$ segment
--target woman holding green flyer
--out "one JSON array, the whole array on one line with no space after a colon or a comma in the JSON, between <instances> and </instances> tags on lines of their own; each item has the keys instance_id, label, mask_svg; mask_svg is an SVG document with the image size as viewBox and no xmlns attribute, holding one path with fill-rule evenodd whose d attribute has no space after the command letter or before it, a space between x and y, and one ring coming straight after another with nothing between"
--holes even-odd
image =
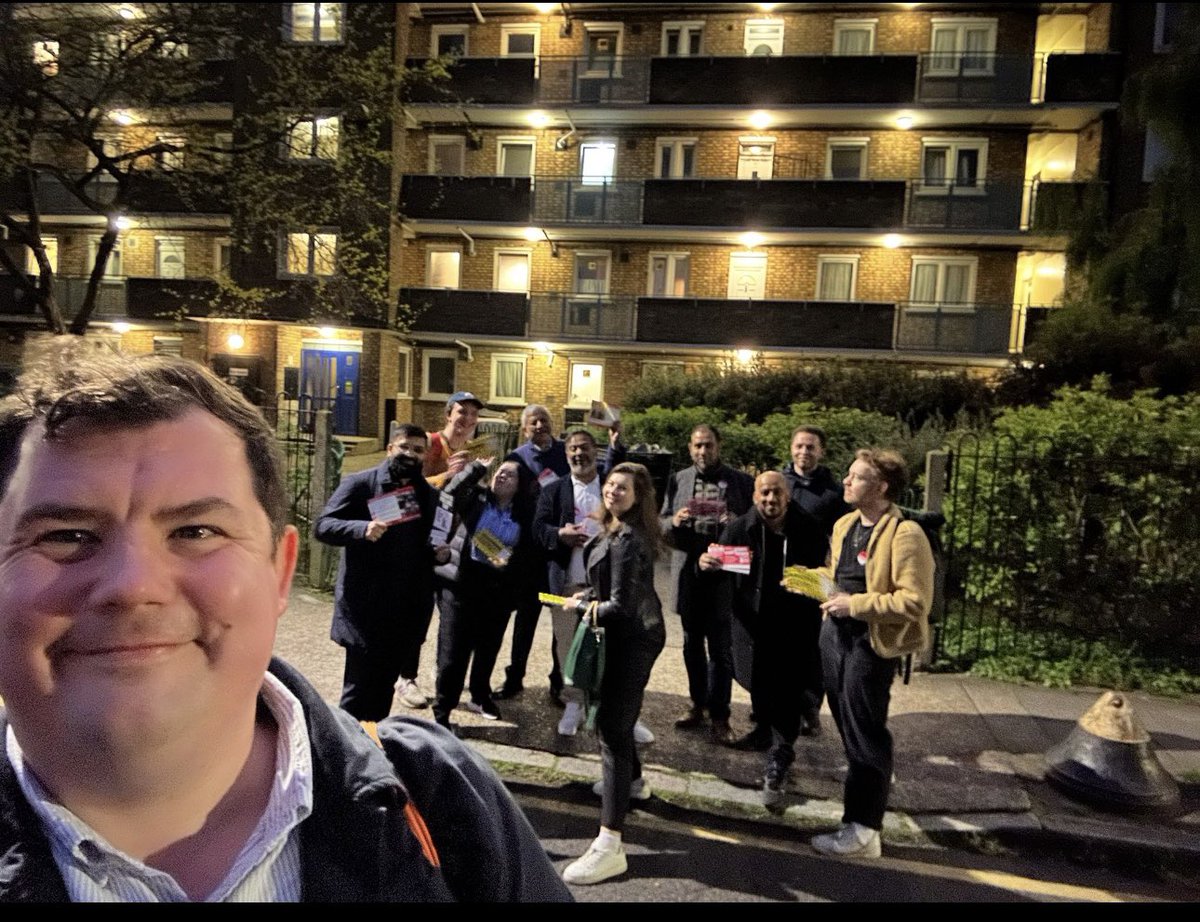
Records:
<instances>
[{"instance_id":1,"label":"woman holding green flyer","mask_svg":"<svg viewBox=\"0 0 1200 922\"><path fill-rule=\"evenodd\" d=\"M666 641L660 601L654 589L654 563L662 547L653 484L647 469L641 464L621 463L611 470L602 489L602 506L597 514L601 531L584 548L588 589L562 604L582 615L594 608L595 624L605 629L607 649L597 720L603 769L601 824L599 834L585 854L567 867L563 876L568 884L594 884L626 872L627 863L621 837L632 789L642 798L648 796L636 750L634 730L651 670Z\"/></svg>"}]
</instances>

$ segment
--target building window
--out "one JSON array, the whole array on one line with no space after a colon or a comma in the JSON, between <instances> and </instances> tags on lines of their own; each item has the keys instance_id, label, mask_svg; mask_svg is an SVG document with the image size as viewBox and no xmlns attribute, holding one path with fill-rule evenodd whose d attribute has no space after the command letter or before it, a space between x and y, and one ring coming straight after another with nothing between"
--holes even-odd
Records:
<instances>
[{"instance_id":1,"label":"building window","mask_svg":"<svg viewBox=\"0 0 1200 922\"><path fill-rule=\"evenodd\" d=\"M614 142L585 142L580 145L581 183L585 185L600 185L613 182L615 174L615 156L616 146Z\"/></svg>"},{"instance_id":2,"label":"building window","mask_svg":"<svg viewBox=\"0 0 1200 922\"><path fill-rule=\"evenodd\" d=\"M460 285L461 252L458 248L448 249L440 249L430 248L427 252L427 286L431 288L458 289Z\"/></svg>"},{"instance_id":3,"label":"building window","mask_svg":"<svg viewBox=\"0 0 1200 922\"><path fill-rule=\"evenodd\" d=\"M183 337L176 335L155 335L153 338L153 353L156 355L167 355L181 357L182 353Z\"/></svg>"},{"instance_id":4,"label":"building window","mask_svg":"<svg viewBox=\"0 0 1200 922\"><path fill-rule=\"evenodd\" d=\"M649 259L648 295L652 297L686 297L689 293L690 265L690 254L685 252L679 253L651 253Z\"/></svg>"},{"instance_id":5,"label":"building window","mask_svg":"<svg viewBox=\"0 0 1200 922\"><path fill-rule=\"evenodd\" d=\"M423 354L422 381L422 399L445 399L456 392L456 367L457 355L456 351L436 350L425 350Z\"/></svg>"},{"instance_id":6,"label":"building window","mask_svg":"<svg viewBox=\"0 0 1200 922\"><path fill-rule=\"evenodd\" d=\"M413 349L408 346L399 346L397 360L397 376L396 397L411 397L411 378Z\"/></svg>"},{"instance_id":7,"label":"building window","mask_svg":"<svg viewBox=\"0 0 1200 922\"><path fill-rule=\"evenodd\" d=\"M855 255L848 256L818 256L818 264L816 297L817 301L853 301L856 296L856 285L859 257Z\"/></svg>"},{"instance_id":8,"label":"building window","mask_svg":"<svg viewBox=\"0 0 1200 922\"><path fill-rule=\"evenodd\" d=\"M540 25L506 24L501 24L501 55L505 57L531 58L535 60L534 68L534 77L538 78L538 58L540 50Z\"/></svg>"},{"instance_id":9,"label":"building window","mask_svg":"<svg viewBox=\"0 0 1200 922\"><path fill-rule=\"evenodd\" d=\"M224 237L213 240L213 253L214 275L227 278L230 276L232 264L232 243L231 238Z\"/></svg>"},{"instance_id":10,"label":"building window","mask_svg":"<svg viewBox=\"0 0 1200 922\"><path fill-rule=\"evenodd\" d=\"M867 156L868 138L830 138L827 143L827 150L825 174L826 179L859 180L867 177Z\"/></svg>"},{"instance_id":11,"label":"building window","mask_svg":"<svg viewBox=\"0 0 1200 922\"><path fill-rule=\"evenodd\" d=\"M526 356L518 354L499 354L493 354L491 361L491 390L489 404L525 405L525 388Z\"/></svg>"},{"instance_id":12,"label":"building window","mask_svg":"<svg viewBox=\"0 0 1200 922\"><path fill-rule=\"evenodd\" d=\"M125 51L129 43L129 37L121 30L98 33L92 39L88 54L89 64L93 66L105 66L115 62L120 55Z\"/></svg>"},{"instance_id":13,"label":"building window","mask_svg":"<svg viewBox=\"0 0 1200 922\"><path fill-rule=\"evenodd\" d=\"M919 308L949 307L961 310L973 310L977 260L973 258L950 258L914 257L910 296L911 307Z\"/></svg>"},{"instance_id":14,"label":"building window","mask_svg":"<svg viewBox=\"0 0 1200 922\"><path fill-rule=\"evenodd\" d=\"M184 278L186 274L186 243L184 237L156 237L155 242L155 252L156 276L160 278Z\"/></svg>"},{"instance_id":15,"label":"building window","mask_svg":"<svg viewBox=\"0 0 1200 922\"><path fill-rule=\"evenodd\" d=\"M922 140L922 172L919 191L923 193L945 193L951 190L956 194L967 192L983 192L987 161L987 141L983 139L948 139L932 138Z\"/></svg>"},{"instance_id":16,"label":"building window","mask_svg":"<svg viewBox=\"0 0 1200 922\"><path fill-rule=\"evenodd\" d=\"M681 377L685 372L685 364L681 361L642 361L641 366L641 378L650 378Z\"/></svg>"},{"instance_id":17,"label":"building window","mask_svg":"<svg viewBox=\"0 0 1200 922\"><path fill-rule=\"evenodd\" d=\"M105 266L104 277L123 277L122 241L119 236L115 241ZM88 259L89 261L84 274L90 275L91 269L95 266L102 239L100 235L89 236Z\"/></svg>"},{"instance_id":18,"label":"building window","mask_svg":"<svg viewBox=\"0 0 1200 922\"><path fill-rule=\"evenodd\" d=\"M337 234L333 232L295 232L287 233L282 255L283 259L280 274L286 277L326 277L334 275L336 263Z\"/></svg>"},{"instance_id":19,"label":"building window","mask_svg":"<svg viewBox=\"0 0 1200 922\"><path fill-rule=\"evenodd\" d=\"M56 76L59 70L59 42L52 40L42 40L33 42L32 49L32 58L34 66L40 69L45 76L49 77Z\"/></svg>"},{"instance_id":20,"label":"building window","mask_svg":"<svg viewBox=\"0 0 1200 922\"><path fill-rule=\"evenodd\" d=\"M436 57L448 56L461 57L468 55L468 45L469 27L462 25L431 26L430 46L431 56Z\"/></svg>"},{"instance_id":21,"label":"building window","mask_svg":"<svg viewBox=\"0 0 1200 922\"><path fill-rule=\"evenodd\" d=\"M688 21L684 22L664 22L662 28L661 54L665 56L693 56L701 54L702 40L704 25L704 21Z\"/></svg>"},{"instance_id":22,"label":"building window","mask_svg":"<svg viewBox=\"0 0 1200 922\"><path fill-rule=\"evenodd\" d=\"M459 135L450 135L442 136L434 135L429 138L428 168L431 174L441 176L461 176L465 174L465 138Z\"/></svg>"},{"instance_id":23,"label":"building window","mask_svg":"<svg viewBox=\"0 0 1200 922\"><path fill-rule=\"evenodd\" d=\"M745 25L744 40L744 48L746 55L755 56L783 55L784 24L782 20L747 20Z\"/></svg>"},{"instance_id":24,"label":"building window","mask_svg":"<svg viewBox=\"0 0 1200 922\"><path fill-rule=\"evenodd\" d=\"M1182 25L1184 10L1184 4L1179 2L1164 2L1155 4L1156 8L1153 50L1158 53L1164 53L1173 50L1178 40L1179 31Z\"/></svg>"},{"instance_id":25,"label":"building window","mask_svg":"<svg viewBox=\"0 0 1200 922\"><path fill-rule=\"evenodd\" d=\"M155 157L157 165L161 170L179 170L184 167L186 138L176 135L160 135L157 139L157 144L162 146Z\"/></svg>"},{"instance_id":26,"label":"building window","mask_svg":"<svg viewBox=\"0 0 1200 922\"><path fill-rule=\"evenodd\" d=\"M694 177L696 172L696 138L667 138L656 139L656 178L687 178Z\"/></svg>"},{"instance_id":27,"label":"building window","mask_svg":"<svg viewBox=\"0 0 1200 922\"><path fill-rule=\"evenodd\" d=\"M294 160L336 160L338 155L340 125L338 116L306 116L297 120L287 133L287 158Z\"/></svg>"},{"instance_id":28,"label":"building window","mask_svg":"<svg viewBox=\"0 0 1200 922\"><path fill-rule=\"evenodd\" d=\"M286 32L288 40L298 43L315 44L339 43L343 41L344 3L293 3L285 6Z\"/></svg>"},{"instance_id":29,"label":"building window","mask_svg":"<svg viewBox=\"0 0 1200 922\"><path fill-rule=\"evenodd\" d=\"M586 55L585 73L592 75L620 76L623 39L623 23L603 22L605 23L585 23L586 43L585 49Z\"/></svg>"},{"instance_id":30,"label":"building window","mask_svg":"<svg viewBox=\"0 0 1200 922\"><path fill-rule=\"evenodd\" d=\"M494 253L494 270L493 287L496 291L526 293L530 292L531 264L531 251L526 249L497 249Z\"/></svg>"},{"instance_id":31,"label":"building window","mask_svg":"<svg viewBox=\"0 0 1200 922\"><path fill-rule=\"evenodd\" d=\"M996 20L974 20L962 19L936 20L932 24L931 53L927 63L927 74L945 76L991 76L994 72L995 52L997 27Z\"/></svg>"},{"instance_id":32,"label":"building window","mask_svg":"<svg viewBox=\"0 0 1200 922\"><path fill-rule=\"evenodd\" d=\"M526 136L519 137L501 137L497 139L497 173L502 176L519 177L533 177L535 169L535 138Z\"/></svg>"},{"instance_id":33,"label":"building window","mask_svg":"<svg viewBox=\"0 0 1200 922\"><path fill-rule=\"evenodd\" d=\"M42 236L42 243L50 269L54 274L58 274L58 238ZM27 252L26 264L27 272L35 277L41 273L33 249L29 248Z\"/></svg>"},{"instance_id":34,"label":"building window","mask_svg":"<svg viewBox=\"0 0 1200 922\"><path fill-rule=\"evenodd\" d=\"M869 55L874 53L875 48L876 20L870 19L847 19L834 21L833 54L838 55Z\"/></svg>"}]
</instances>

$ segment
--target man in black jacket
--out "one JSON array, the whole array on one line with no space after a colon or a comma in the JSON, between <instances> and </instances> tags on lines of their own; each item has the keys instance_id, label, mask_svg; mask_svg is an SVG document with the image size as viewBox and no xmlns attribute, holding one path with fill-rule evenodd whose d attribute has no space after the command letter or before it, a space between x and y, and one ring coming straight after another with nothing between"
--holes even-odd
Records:
<instances>
[{"instance_id":1,"label":"man in black jacket","mask_svg":"<svg viewBox=\"0 0 1200 922\"><path fill-rule=\"evenodd\" d=\"M720 561L707 553L700 557L699 568L718 577L720 605L735 618L734 644L749 646L734 658L751 660L749 681L753 708L760 730L770 731L770 749L764 774L763 802L771 807L780 799L788 770L794 759L794 744L804 721L814 721L822 686L819 646L821 615L817 602L785 591L780 584L785 566L817 567L823 564L828 544L816 520L788 499L787 485L780 472L764 472L755 480L754 508L729 524L722 533L720 544L750 548L751 562L749 575L719 575Z\"/></svg>"},{"instance_id":2,"label":"man in black jacket","mask_svg":"<svg viewBox=\"0 0 1200 922\"><path fill-rule=\"evenodd\" d=\"M733 667L731 654L729 614L716 604L717 575L700 571L696 563L727 522L747 511L752 503L753 482L749 475L721 464L720 433L708 423L695 426L688 441L693 465L675 474L668 482L661 514L662 532L673 549L672 562L673 607L680 614L684 635L683 653L692 705L674 724L679 730L703 727L707 709L713 741L728 745L734 738L729 722Z\"/></svg>"},{"instance_id":3,"label":"man in black jacket","mask_svg":"<svg viewBox=\"0 0 1200 922\"><path fill-rule=\"evenodd\" d=\"M850 511L843 498L843 489L840 480L834 477L828 468L820 464L824 457L827 439L824 429L811 425L801 425L793 431L790 443L791 463L784 466L782 471L789 487L791 499L819 521L827 537L831 534L833 525L840 517Z\"/></svg>"}]
</instances>

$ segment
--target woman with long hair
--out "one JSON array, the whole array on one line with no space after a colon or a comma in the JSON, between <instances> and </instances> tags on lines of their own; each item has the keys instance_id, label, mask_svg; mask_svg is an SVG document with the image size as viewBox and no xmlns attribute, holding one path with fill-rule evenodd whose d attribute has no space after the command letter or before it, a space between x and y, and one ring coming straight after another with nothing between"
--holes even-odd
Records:
<instances>
[{"instance_id":1,"label":"woman with long hair","mask_svg":"<svg viewBox=\"0 0 1200 922\"><path fill-rule=\"evenodd\" d=\"M602 505L597 514L602 529L584 548L588 589L563 604L583 615L594 607L595 623L606 630L606 662L596 720L602 760L600 832L584 855L565 868L564 879L569 884L594 884L626 872L627 863L621 837L632 789L642 800L648 795L635 745L634 730L652 668L666 641L660 600L654 590L654 564L662 545L653 484L646 466L624 462L611 469L602 489Z\"/></svg>"}]
</instances>

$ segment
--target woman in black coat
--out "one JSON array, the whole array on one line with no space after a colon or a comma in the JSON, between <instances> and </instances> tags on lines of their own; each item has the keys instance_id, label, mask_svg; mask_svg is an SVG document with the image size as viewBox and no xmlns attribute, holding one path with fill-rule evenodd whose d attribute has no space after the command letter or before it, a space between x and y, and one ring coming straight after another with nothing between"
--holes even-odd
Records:
<instances>
[{"instance_id":1,"label":"woman in black coat","mask_svg":"<svg viewBox=\"0 0 1200 922\"><path fill-rule=\"evenodd\" d=\"M644 798L646 790L634 740L634 730L651 670L666 641L660 601L654 589L654 563L662 546L653 486L648 470L641 464L623 463L613 468L602 487L601 532L584 547L588 590L563 605L584 615L595 601L595 622L606 630L606 664L597 716L602 762L602 805L600 833L584 855L565 868L564 879L569 884L594 884L625 872L628 866L620 838L633 784Z\"/></svg>"}]
</instances>

